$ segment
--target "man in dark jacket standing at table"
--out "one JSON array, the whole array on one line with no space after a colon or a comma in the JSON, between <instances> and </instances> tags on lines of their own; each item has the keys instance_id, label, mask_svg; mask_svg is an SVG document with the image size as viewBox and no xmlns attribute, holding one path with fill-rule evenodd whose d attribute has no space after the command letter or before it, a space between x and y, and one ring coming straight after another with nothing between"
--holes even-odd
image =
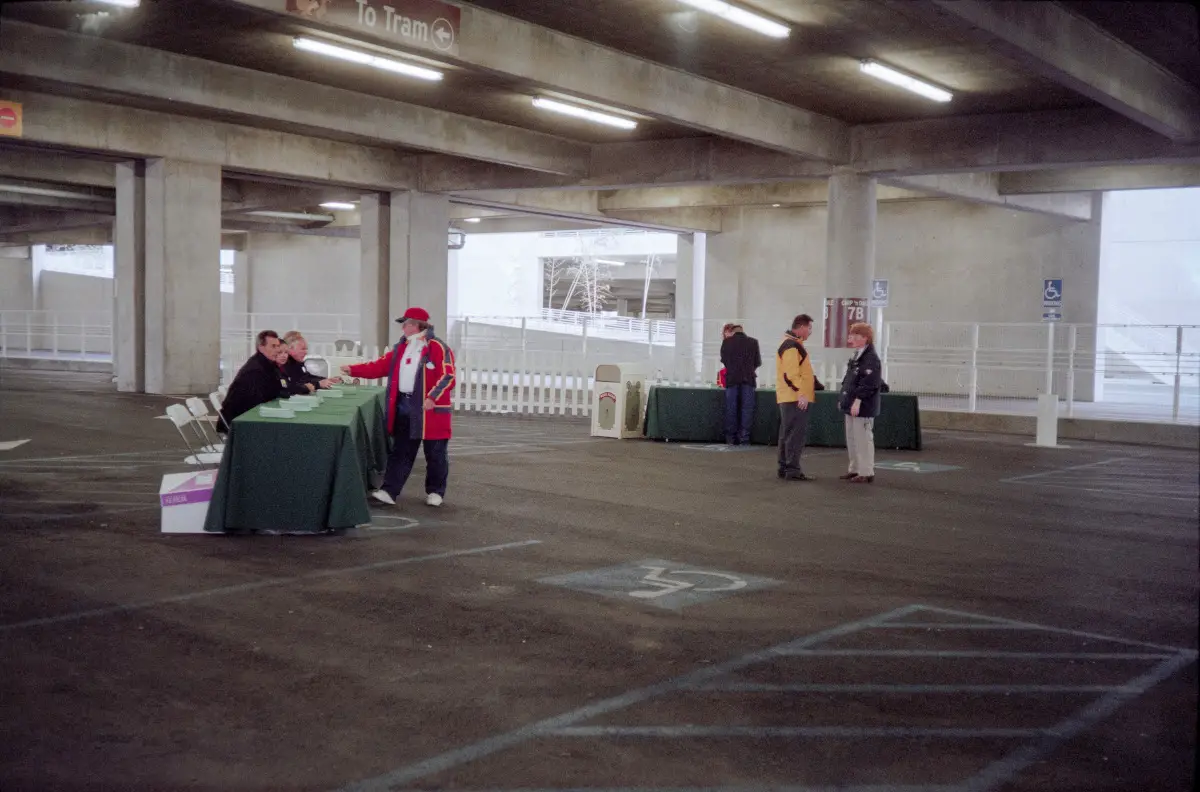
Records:
<instances>
[{"instance_id":1,"label":"man in dark jacket standing at table","mask_svg":"<svg viewBox=\"0 0 1200 792\"><path fill-rule=\"evenodd\" d=\"M848 472L839 478L854 483L872 483L874 478L874 448L873 423L880 410L882 382L881 361L873 346L873 331L870 325L856 322L848 330L848 345L856 352L848 362L839 397L839 407L845 415L845 431L849 462Z\"/></svg>"},{"instance_id":2,"label":"man in dark jacket standing at table","mask_svg":"<svg viewBox=\"0 0 1200 792\"><path fill-rule=\"evenodd\" d=\"M741 325L727 324L723 329L724 338L720 352L721 361L725 368L724 384L726 397L725 418L725 443L732 445L748 445L754 420L756 393L756 371L762 364L758 341L747 335Z\"/></svg>"},{"instance_id":3,"label":"man in dark jacket standing at table","mask_svg":"<svg viewBox=\"0 0 1200 792\"><path fill-rule=\"evenodd\" d=\"M256 353L239 370L229 388L220 411L222 420L218 422L218 431L230 426L235 418L259 405L296 393L311 393L313 389L306 385L289 385L285 374L276 360L283 348L279 336L275 331L265 330L258 333L256 339Z\"/></svg>"}]
</instances>

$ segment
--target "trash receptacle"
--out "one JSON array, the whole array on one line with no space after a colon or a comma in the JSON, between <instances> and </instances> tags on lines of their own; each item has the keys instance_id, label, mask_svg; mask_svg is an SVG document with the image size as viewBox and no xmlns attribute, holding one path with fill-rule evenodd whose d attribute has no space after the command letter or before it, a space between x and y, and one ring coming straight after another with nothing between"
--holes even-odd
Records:
<instances>
[{"instance_id":1,"label":"trash receptacle","mask_svg":"<svg viewBox=\"0 0 1200 792\"><path fill-rule=\"evenodd\" d=\"M599 437L628 438L641 436L646 395L645 370L638 364L618 364L601 364L596 368L591 407L592 416L591 435Z\"/></svg>"}]
</instances>

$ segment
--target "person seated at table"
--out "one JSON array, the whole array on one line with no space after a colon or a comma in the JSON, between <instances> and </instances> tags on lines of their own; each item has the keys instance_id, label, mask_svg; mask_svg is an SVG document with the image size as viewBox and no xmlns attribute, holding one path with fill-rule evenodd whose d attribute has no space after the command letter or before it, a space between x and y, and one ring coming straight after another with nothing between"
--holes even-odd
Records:
<instances>
[{"instance_id":1,"label":"person seated at table","mask_svg":"<svg viewBox=\"0 0 1200 792\"><path fill-rule=\"evenodd\" d=\"M218 422L218 430L223 431L235 418L259 405L297 393L311 393L314 389L309 385L295 386L289 384L280 364L283 355L287 354L277 333L271 330L263 330L256 335L256 353L238 371L225 396L220 412L223 420Z\"/></svg>"},{"instance_id":2,"label":"person seated at table","mask_svg":"<svg viewBox=\"0 0 1200 792\"><path fill-rule=\"evenodd\" d=\"M340 382L340 377L322 378L307 371L304 363L307 357L308 347L307 341L299 331L293 330L284 334L282 341L288 357L282 365L289 382L294 385L310 384L319 389L328 389L334 384Z\"/></svg>"}]
</instances>

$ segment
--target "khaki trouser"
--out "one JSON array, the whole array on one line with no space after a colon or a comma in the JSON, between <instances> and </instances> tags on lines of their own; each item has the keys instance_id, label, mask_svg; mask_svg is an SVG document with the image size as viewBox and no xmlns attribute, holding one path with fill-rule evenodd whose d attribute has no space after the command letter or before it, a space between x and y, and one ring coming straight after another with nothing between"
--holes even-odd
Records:
<instances>
[{"instance_id":1,"label":"khaki trouser","mask_svg":"<svg viewBox=\"0 0 1200 792\"><path fill-rule=\"evenodd\" d=\"M874 418L864 418L845 415L845 431L849 462L848 472L863 476L874 476L874 454L875 450L873 432L873 426Z\"/></svg>"}]
</instances>

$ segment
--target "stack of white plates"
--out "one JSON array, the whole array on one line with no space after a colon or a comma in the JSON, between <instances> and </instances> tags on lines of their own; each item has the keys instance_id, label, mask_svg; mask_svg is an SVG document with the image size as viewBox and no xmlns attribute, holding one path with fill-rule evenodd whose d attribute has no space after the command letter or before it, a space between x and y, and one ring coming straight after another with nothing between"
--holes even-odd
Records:
<instances>
[{"instance_id":1,"label":"stack of white plates","mask_svg":"<svg viewBox=\"0 0 1200 792\"><path fill-rule=\"evenodd\" d=\"M283 407L274 407L267 405L263 405L258 408L259 416L269 418L282 418L287 419L295 417L295 410Z\"/></svg>"}]
</instances>

